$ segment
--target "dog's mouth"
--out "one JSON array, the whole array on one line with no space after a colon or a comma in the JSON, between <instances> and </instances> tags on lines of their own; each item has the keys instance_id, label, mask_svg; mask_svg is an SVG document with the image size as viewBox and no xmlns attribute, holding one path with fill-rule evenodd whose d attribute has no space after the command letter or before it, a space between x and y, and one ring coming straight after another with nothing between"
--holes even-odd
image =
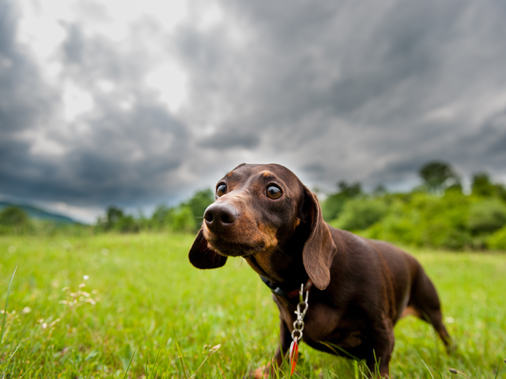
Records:
<instances>
[{"instance_id":1,"label":"dog's mouth","mask_svg":"<svg viewBox=\"0 0 506 379\"><path fill-rule=\"evenodd\" d=\"M251 222L242 222L239 226L223 228L217 232L210 229L207 225L203 224L203 234L208 243L209 247L221 255L233 257L246 257L266 250L277 245L277 240L272 230L260 224L254 224Z\"/></svg>"},{"instance_id":2,"label":"dog's mouth","mask_svg":"<svg viewBox=\"0 0 506 379\"><path fill-rule=\"evenodd\" d=\"M249 243L234 241L230 241L216 235L209 233L206 237L208 243L211 248L215 251L221 255L225 256L238 257L238 256L245 257L249 256L264 250L265 248L265 243L262 241L253 244Z\"/></svg>"}]
</instances>

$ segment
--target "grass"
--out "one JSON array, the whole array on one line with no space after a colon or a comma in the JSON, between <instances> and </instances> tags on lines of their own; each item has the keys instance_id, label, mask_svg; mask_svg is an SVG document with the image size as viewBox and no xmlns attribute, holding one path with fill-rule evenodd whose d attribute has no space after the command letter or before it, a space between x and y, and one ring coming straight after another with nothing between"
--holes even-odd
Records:
<instances>
[{"instance_id":1,"label":"grass","mask_svg":"<svg viewBox=\"0 0 506 379\"><path fill-rule=\"evenodd\" d=\"M194 236L184 235L142 234L138 235L100 235L92 237L44 237L0 236L0 309L4 310L8 298L7 313L0 314L0 322L5 322L0 350L0 378L215 378L240 378L250 370L267 363L277 346L278 314L269 292L250 268L239 259L231 259L223 269L199 271L188 264L187 253ZM458 344L458 350L448 357L431 327L415 318L402 319L396 327L396 345L391 366L392 377L401 378L445 378L465 376L448 372L451 367L472 378L495 378L500 363L497 378L506 378L506 305L506 255L417 251L416 255L434 281L442 299L448 329ZM313 378L362 378L365 368L363 364L317 352L303 344L296 377ZM10 289L9 284L17 265L17 270ZM286 368L281 377L290 377Z\"/></svg>"}]
</instances>

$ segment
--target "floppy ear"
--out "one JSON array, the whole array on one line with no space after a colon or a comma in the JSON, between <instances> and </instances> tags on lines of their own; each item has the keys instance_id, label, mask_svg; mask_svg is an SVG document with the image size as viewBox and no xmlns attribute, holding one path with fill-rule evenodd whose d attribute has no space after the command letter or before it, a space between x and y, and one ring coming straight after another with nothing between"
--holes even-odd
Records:
<instances>
[{"instance_id":1,"label":"floppy ear","mask_svg":"<svg viewBox=\"0 0 506 379\"><path fill-rule=\"evenodd\" d=\"M304 186L305 198L304 210L306 219L310 226L310 232L303 249L303 264L312 282L318 289L323 290L330 284L330 268L337 249L327 225L323 219L320 205L316 196Z\"/></svg>"},{"instance_id":2,"label":"floppy ear","mask_svg":"<svg viewBox=\"0 0 506 379\"><path fill-rule=\"evenodd\" d=\"M228 258L217 253L209 247L208 243L203 234L202 228L200 229L198 234L189 252L189 259L192 265L200 269L207 269L218 268L224 266Z\"/></svg>"}]
</instances>

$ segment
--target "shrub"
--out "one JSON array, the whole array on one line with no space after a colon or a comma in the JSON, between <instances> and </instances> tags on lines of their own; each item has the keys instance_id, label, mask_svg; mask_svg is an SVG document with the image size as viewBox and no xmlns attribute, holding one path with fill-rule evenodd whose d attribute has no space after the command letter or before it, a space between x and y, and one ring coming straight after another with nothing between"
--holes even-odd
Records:
<instances>
[{"instance_id":1,"label":"shrub","mask_svg":"<svg viewBox=\"0 0 506 379\"><path fill-rule=\"evenodd\" d=\"M349 184L341 180L338 184L339 192L329 195L325 201L321 203L322 208L322 212L324 219L329 220L333 220L339 217L343 209L345 204L348 200L360 197L362 194L361 186L359 182Z\"/></svg>"},{"instance_id":2,"label":"shrub","mask_svg":"<svg viewBox=\"0 0 506 379\"><path fill-rule=\"evenodd\" d=\"M176 208L172 208L167 214L165 221L165 223L169 228L171 230L177 232L193 232L196 224L194 216L191 209L188 205L184 205Z\"/></svg>"},{"instance_id":3,"label":"shrub","mask_svg":"<svg viewBox=\"0 0 506 379\"><path fill-rule=\"evenodd\" d=\"M489 237L487 241L487 245L490 249L499 250L506 250L506 226L505 226L498 230Z\"/></svg>"},{"instance_id":4,"label":"shrub","mask_svg":"<svg viewBox=\"0 0 506 379\"><path fill-rule=\"evenodd\" d=\"M387 206L386 215L379 221L360 234L364 236L408 245L434 247L453 249L460 249L473 246L473 241L466 225L470 198L457 191L449 191L442 197L421 192L412 194L408 197L395 197L385 198Z\"/></svg>"},{"instance_id":5,"label":"shrub","mask_svg":"<svg viewBox=\"0 0 506 379\"><path fill-rule=\"evenodd\" d=\"M28 216L25 211L17 207L13 206L8 206L0 212L0 234L23 233L30 231L32 225Z\"/></svg>"},{"instance_id":6,"label":"shrub","mask_svg":"<svg viewBox=\"0 0 506 379\"><path fill-rule=\"evenodd\" d=\"M196 218L202 218L204 213L206 209L214 200L214 192L210 189L207 189L196 192L193 197L184 204L189 206L193 216Z\"/></svg>"},{"instance_id":7,"label":"shrub","mask_svg":"<svg viewBox=\"0 0 506 379\"><path fill-rule=\"evenodd\" d=\"M0 214L0 225L15 227L21 227L26 226L29 222L29 218L25 211L17 207L13 206L7 206Z\"/></svg>"},{"instance_id":8,"label":"shrub","mask_svg":"<svg viewBox=\"0 0 506 379\"><path fill-rule=\"evenodd\" d=\"M488 233L492 233L506 225L506 205L496 198L491 198L480 201L472 205L468 216L467 224L470 230L475 234Z\"/></svg>"},{"instance_id":9,"label":"shrub","mask_svg":"<svg viewBox=\"0 0 506 379\"><path fill-rule=\"evenodd\" d=\"M340 217L334 222L332 224L340 228L348 230L364 230L381 220L387 214L387 205L382 201L378 199L353 199L346 202Z\"/></svg>"},{"instance_id":10,"label":"shrub","mask_svg":"<svg viewBox=\"0 0 506 379\"><path fill-rule=\"evenodd\" d=\"M114 228L121 232L122 233L134 233L139 232L140 228L140 227L137 222L132 215L128 215L124 216L124 215L118 219L114 225Z\"/></svg>"}]
</instances>

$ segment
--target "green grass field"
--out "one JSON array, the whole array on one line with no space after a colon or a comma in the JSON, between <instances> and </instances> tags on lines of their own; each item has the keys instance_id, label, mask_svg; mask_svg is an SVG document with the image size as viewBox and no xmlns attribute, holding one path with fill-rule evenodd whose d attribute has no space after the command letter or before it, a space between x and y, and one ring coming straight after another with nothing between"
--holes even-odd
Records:
<instances>
[{"instance_id":1,"label":"green grass field","mask_svg":"<svg viewBox=\"0 0 506 379\"><path fill-rule=\"evenodd\" d=\"M266 363L276 349L278 330L278 315L269 290L240 258L231 259L223 269L202 271L193 268L186 257L194 236L185 235L141 234L137 235L103 235L79 238L10 236L0 236L0 320L3 336L0 346L0 378L117 378L239 378L250 370ZM396 345L391 366L392 378L451 378L450 368L455 368L472 378L506 378L506 280L506 254L454 253L418 251L416 255L435 283L441 296L448 329L458 344L457 352L448 357L430 326L414 318L402 319L396 327ZM315 378L362 378L363 364L321 353L302 344L302 360L294 377ZM15 266L16 272L9 292L9 285ZM9 293L7 315L3 312Z\"/></svg>"}]
</instances>

